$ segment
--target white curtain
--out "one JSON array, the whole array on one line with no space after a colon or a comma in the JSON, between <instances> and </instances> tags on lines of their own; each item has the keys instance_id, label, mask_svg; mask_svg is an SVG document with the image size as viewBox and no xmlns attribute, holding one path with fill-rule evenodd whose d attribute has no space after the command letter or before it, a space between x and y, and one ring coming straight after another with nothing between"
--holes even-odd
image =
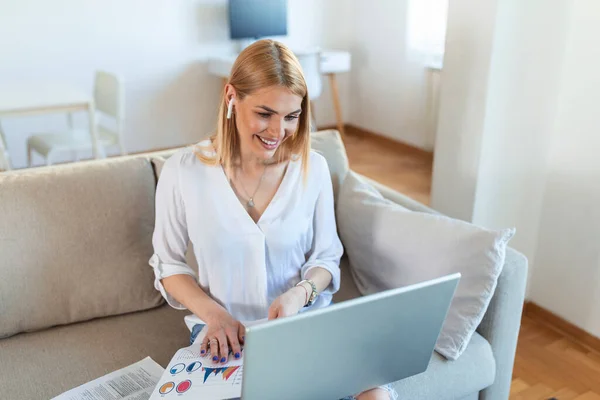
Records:
<instances>
[{"instance_id":1,"label":"white curtain","mask_svg":"<svg viewBox=\"0 0 600 400\"><path fill-rule=\"evenodd\" d=\"M411 58L418 58L426 64L440 67L443 60L447 20L448 0L408 0L408 22L407 26L408 32L408 50Z\"/></svg>"}]
</instances>

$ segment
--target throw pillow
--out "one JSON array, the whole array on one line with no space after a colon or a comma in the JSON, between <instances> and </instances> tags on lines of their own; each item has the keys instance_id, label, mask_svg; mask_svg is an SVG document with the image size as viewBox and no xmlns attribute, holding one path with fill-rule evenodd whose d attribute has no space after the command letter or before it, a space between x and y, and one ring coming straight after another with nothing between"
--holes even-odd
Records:
<instances>
[{"instance_id":1,"label":"throw pillow","mask_svg":"<svg viewBox=\"0 0 600 400\"><path fill-rule=\"evenodd\" d=\"M462 354L483 317L493 294L504 263L507 243L514 235L515 229L495 231L482 228L466 222L439 215L411 211L382 197L378 191L353 173L349 172L341 187L336 213L339 233L349 258L351 273L361 294L365 295L429 280L458 272L462 275L449 311L436 345L436 350L448 359L455 360Z\"/></svg>"}]
</instances>

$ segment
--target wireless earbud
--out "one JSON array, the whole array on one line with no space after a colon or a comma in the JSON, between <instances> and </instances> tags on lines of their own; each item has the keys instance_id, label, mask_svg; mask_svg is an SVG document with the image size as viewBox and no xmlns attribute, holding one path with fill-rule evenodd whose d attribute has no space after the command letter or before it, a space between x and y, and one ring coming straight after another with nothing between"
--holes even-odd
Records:
<instances>
[{"instance_id":1,"label":"wireless earbud","mask_svg":"<svg viewBox=\"0 0 600 400\"><path fill-rule=\"evenodd\" d=\"M226 119L231 119L233 108L234 98L232 97L228 104L227 115Z\"/></svg>"}]
</instances>

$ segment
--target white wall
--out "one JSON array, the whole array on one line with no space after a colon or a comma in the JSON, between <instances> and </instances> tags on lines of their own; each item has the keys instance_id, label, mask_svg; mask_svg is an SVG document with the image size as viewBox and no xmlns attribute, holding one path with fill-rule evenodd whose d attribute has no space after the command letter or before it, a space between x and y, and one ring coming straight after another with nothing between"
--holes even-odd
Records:
<instances>
[{"instance_id":1,"label":"white wall","mask_svg":"<svg viewBox=\"0 0 600 400\"><path fill-rule=\"evenodd\" d=\"M497 0L453 0L449 7L444 66L441 76L442 83L435 149L431 199L431 207L456 218L472 220L485 117L494 33L497 15Z\"/></svg>"},{"instance_id":2,"label":"white wall","mask_svg":"<svg viewBox=\"0 0 600 400\"><path fill-rule=\"evenodd\" d=\"M427 135L426 110L426 95L425 64L411 58L407 47L407 26L408 0L385 0L381 1L353 0L343 4L351 3L354 10L352 29L354 37L352 49L353 62L350 91L352 98L347 122L423 149L432 149Z\"/></svg>"},{"instance_id":3,"label":"white wall","mask_svg":"<svg viewBox=\"0 0 600 400\"><path fill-rule=\"evenodd\" d=\"M131 0L125 1L113 0L95 1L57 0L51 2L36 0L0 1L0 45L2 61L0 65L0 83L36 80L61 82L91 93L94 69L101 68L119 73L124 77L126 88L125 148L131 152L188 144L199 140L213 130L222 80L209 76L205 62L212 53L234 51L228 32L226 0ZM292 46L309 47L324 44L337 47L340 37L335 31L338 26L325 18L333 18L332 9L325 7L317 0L289 0L288 37L283 40ZM67 123L64 115L6 119L2 121L14 166L18 168L26 165L25 144L29 132L65 129ZM329 92L318 102L318 124L331 125L335 120ZM343 103L347 110L348 85L342 76L340 86ZM85 115L76 117L77 126L86 126Z\"/></svg>"},{"instance_id":4,"label":"white wall","mask_svg":"<svg viewBox=\"0 0 600 400\"><path fill-rule=\"evenodd\" d=\"M100 68L121 73L126 83L126 104L125 145L129 152L189 143L206 134L213 124L220 81L207 76L205 63L207 55L228 45L226 24L219 22L226 18L223 1L174 2L138 0L125 2L114 0L83 2L72 0L59 0L51 2L26 0L15 2L2 2L0 6L0 44L3 60L0 64L0 80L18 81L45 80L60 82L91 92L94 70ZM25 166L25 143L28 132L65 128L65 116L55 115L2 120L15 167ZM86 124L82 117L77 123Z\"/></svg>"},{"instance_id":5,"label":"white wall","mask_svg":"<svg viewBox=\"0 0 600 400\"><path fill-rule=\"evenodd\" d=\"M510 244L524 253L530 260L530 287L528 298L595 335L600 336L600 189L600 161L598 157L600 116L597 109L600 104L600 51L593 41L599 36L600 4L592 0L533 0L526 2L515 0L456 0L450 3L450 15L434 172L432 199L433 206L451 215L493 228L517 226L517 234Z\"/></svg>"},{"instance_id":6,"label":"white wall","mask_svg":"<svg viewBox=\"0 0 600 400\"><path fill-rule=\"evenodd\" d=\"M458 0L451 3L446 57L442 74L443 83L432 191L432 206L446 214L492 228L517 226L517 234L511 244L533 260L535 256L540 211L546 176L548 153L553 140L553 119L556 109L568 21L568 0L532 0L524 3L518 0L494 1Z\"/></svg>"},{"instance_id":7,"label":"white wall","mask_svg":"<svg viewBox=\"0 0 600 400\"><path fill-rule=\"evenodd\" d=\"M593 0L577 0L572 2L571 21L563 67L557 115L555 119L557 137L551 152L548 171L548 177L540 219L539 236L535 267L531 284L530 298L538 304L554 312L600 338L600 159L598 151L600 146L600 52L597 40L600 35L600 3Z\"/></svg>"},{"instance_id":8,"label":"white wall","mask_svg":"<svg viewBox=\"0 0 600 400\"><path fill-rule=\"evenodd\" d=\"M529 276L531 277L536 264L535 260L539 225L550 150L555 137L554 122L557 107L563 61L565 57L565 43L569 22L569 0L503 0L497 10L497 23L494 38L482 140L472 221L478 224L494 228L517 226L517 233L510 244L528 256L531 265Z\"/></svg>"},{"instance_id":9,"label":"white wall","mask_svg":"<svg viewBox=\"0 0 600 400\"><path fill-rule=\"evenodd\" d=\"M221 81L208 74L206 63L211 54L234 51L236 47L228 38L226 0L130 0L125 2L116 0L79 2L74 0L58 0L49 3L36 0L23 0L18 2L0 1L0 46L3 55L0 67L0 88L3 81L15 82L36 80L60 82L91 93L94 70L101 68L119 73L124 77L126 90L125 148L131 152L182 145L196 141L210 133L214 124ZM432 149L433 142L426 115L427 89L423 62L410 60L406 45L407 0L382 0L374 4L366 0L289 0L287 37L278 39L295 48L319 47L352 51L352 72L337 76L344 121L426 149ZM6 119L2 121L14 166L18 169L26 164L25 143L29 133L64 129L67 123L64 115ZM326 79L322 96L315 101L317 126L333 126L336 121L329 83ZM76 116L76 126L86 127L84 114ZM34 158L34 163L40 163L42 158ZM109 149L109 154L116 153L116 149ZM70 159L65 155L60 161ZM80 154L84 158L92 155Z\"/></svg>"}]
</instances>

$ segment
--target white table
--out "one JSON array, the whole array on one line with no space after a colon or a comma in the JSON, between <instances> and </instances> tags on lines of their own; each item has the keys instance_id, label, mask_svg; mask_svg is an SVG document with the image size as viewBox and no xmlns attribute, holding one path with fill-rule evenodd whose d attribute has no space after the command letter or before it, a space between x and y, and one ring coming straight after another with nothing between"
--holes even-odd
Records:
<instances>
[{"instance_id":1,"label":"white table","mask_svg":"<svg viewBox=\"0 0 600 400\"><path fill-rule=\"evenodd\" d=\"M94 102L92 97L84 92L79 91L66 85L47 83L24 83L0 86L0 118L26 116L54 113L69 113L77 111L88 111L89 127L92 140L92 149L94 158L98 158L97 135L95 121ZM0 154L4 152L8 160L8 153L2 139L2 128L0 124Z\"/></svg>"},{"instance_id":2,"label":"white table","mask_svg":"<svg viewBox=\"0 0 600 400\"><path fill-rule=\"evenodd\" d=\"M320 68L322 74L328 76L331 88L334 106L336 115L337 127L340 133L344 134L344 127L339 96L336 74L350 71L351 67L351 54L346 51L325 50L321 52L321 63ZM208 66L209 73L222 78L226 84L234 62L238 54L229 54L227 55L216 56L209 59Z\"/></svg>"}]
</instances>

